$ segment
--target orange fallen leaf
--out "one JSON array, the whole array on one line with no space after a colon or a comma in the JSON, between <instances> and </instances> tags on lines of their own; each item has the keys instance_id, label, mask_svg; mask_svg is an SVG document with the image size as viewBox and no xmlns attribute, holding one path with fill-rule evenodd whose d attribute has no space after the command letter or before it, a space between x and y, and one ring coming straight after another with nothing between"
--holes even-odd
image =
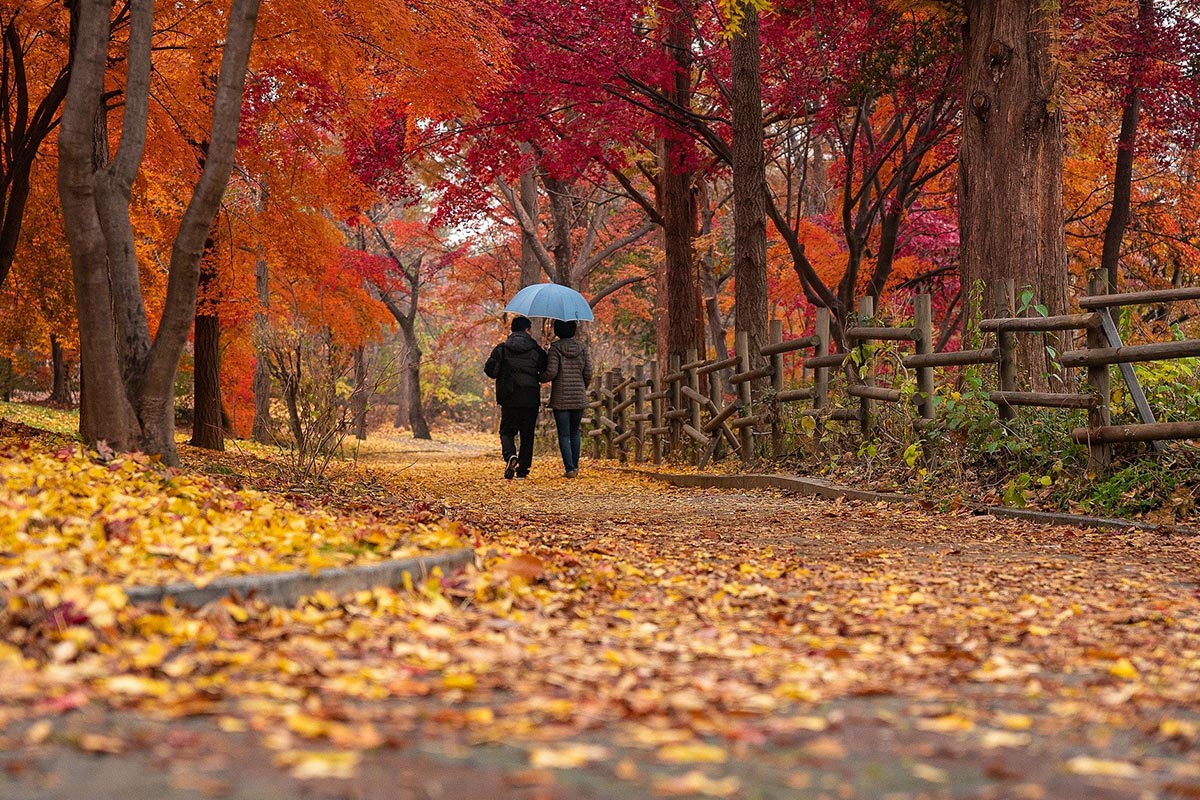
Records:
<instances>
[{"instance_id":1,"label":"orange fallen leaf","mask_svg":"<svg viewBox=\"0 0 1200 800\"><path fill-rule=\"evenodd\" d=\"M520 554L504 560L493 569L493 573L500 579L504 580L514 577L518 577L530 582L537 580L545 574L545 565L541 559L535 556L527 554Z\"/></svg>"}]
</instances>

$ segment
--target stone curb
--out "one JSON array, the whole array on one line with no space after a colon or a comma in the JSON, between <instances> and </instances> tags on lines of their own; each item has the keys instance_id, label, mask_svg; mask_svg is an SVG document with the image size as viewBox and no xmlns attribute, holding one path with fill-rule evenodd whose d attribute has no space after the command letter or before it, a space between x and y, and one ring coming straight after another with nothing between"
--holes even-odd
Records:
<instances>
[{"instance_id":1,"label":"stone curb","mask_svg":"<svg viewBox=\"0 0 1200 800\"><path fill-rule=\"evenodd\" d=\"M245 575L217 579L202 587L186 582L157 586L140 586L126 587L125 592L130 602L136 604L157 604L169 597L181 606L198 607L230 595L245 597L251 594L274 605L291 606L303 597L322 590L337 595L384 586L398 586L403 584L405 575L415 582L426 577L436 568L447 570L460 568L474 561L474 549L463 548L437 552L430 555L391 560L367 565L325 569L315 572L299 570L286 572Z\"/></svg>"},{"instance_id":2,"label":"stone curb","mask_svg":"<svg viewBox=\"0 0 1200 800\"><path fill-rule=\"evenodd\" d=\"M817 496L827 499L842 498L866 502L919 503L922 498L897 493L869 491L840 486L826 480L771 474L713 475L661 473L630 468L609 468L667 482L682 488L751 489L773 488L808 496ZM1134 530L1193 536L1200 535L1200 530L1184 527L1169 527L1132 520L989 506L975 506L970 508L974 514L1019 519L1044 524L1093 528L1103 530Z\"/></svg>"}]
</instances>

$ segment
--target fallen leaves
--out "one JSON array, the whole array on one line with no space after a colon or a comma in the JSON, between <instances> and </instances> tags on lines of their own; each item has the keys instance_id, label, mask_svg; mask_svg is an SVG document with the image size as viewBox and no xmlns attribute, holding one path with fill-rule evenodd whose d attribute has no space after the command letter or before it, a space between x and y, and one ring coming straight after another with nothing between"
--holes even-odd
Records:
<instances>
[{"instance_id":1,"label":"fallen leaves","mask_svg":"<svg viewBox=\"0 0 1200 800\"><path fill-rule=\"evenodd\" d=\"M0 588L47 614L72 615L99 628L111 628L128 602L120 585L153 585L185 580L203 584L218 576L295 569L315 569L412 555L422 550L461 545L459 525L437 521L378 520L340 516L320 508L305 508L251 488L233 489L205 475L168 468L139 454L99 460L78 445L49 450L28 442L3 438L0 447Z\"/></svg>"},{"instance_id":2,"label":"fallen leaves","mask_svg":"<svg viewBox=\"0 0 1200 800\"><path fill-rule=\"evenodd\" d=\"M554 747L537 747L530 751L529 758L530 767L536 769L570 769L584 766L590 762L603 760L609 757L609 750L601 746L585 744L572 744Z\"/></svg>"},{"instance_id":3,"label":"fallen leaves","mask_svg":"<svg viewBox=\"0 0 1200 800\"><path fill-rule=\"evenodd\" d=\"M288 768L292 777L302 780L321 779L349 779L355 777L362 753L351 751L285 750L276 754L275 764Z\"/></svg>"},{"instance_id":4,"label":"fallen leaves","mask_svg":"<svg viewBox=\"0 0 1200 800\"><path fill-rule=\"evenodd\" d=\"M1088 756L1076 756L1066 763L1065 768L1070 772L1082 775L1137 779L1141 774L1141 770L1135 765L1128 762L1095 758Z\"/></svg>"},{"instance_id":5,"label":"fallen leaves","mask_svg":"<svg viewBox=\"0 0 1200 800\"><path fill-rule=\"evenodd\" d=\"M79 455L6 444L0 468L21 472L24 490L0 489L0 510L16 504L19 525L4 516L0 553L0 685L14 714L53 714L91 704L162 715L213 714L215 730L258 737L297 778L350 777L359 769L358 753L417 737L449 742L516 745L529 754L523 780L540 786L562 770L589 769L641 784L630 795L735 797L745 786L736 773L745 754L786 744L801 764L840 769L856 754L835 705L899 696L902 709L883 721L895 736L941 741L1000 760L1026 749L1069 746L1052 767L1083 778L1123 777L1138 765L1103 759L1105 744L1090 732L1121 729L1174 750L1195 740L1200 600L1168 588L1196 566L1195 552L1158 541L1147 545L909 510L858 517L853 504L674 490L634 476L589 472L564 496L544 481L503 482L489 460L463 460L391 472L378 465L363 491L344 479L330 495L297 501L132 459L99 464ZM137 575L169 580L231 571L376 560L428 543L443 544L466 537L479 540L478 569L340 597L320 592L295 609L274 608L250 598L224 600L198 610L130 608L119 585ZM924 756L906 766L908 777L939 786L951 775ZM388 498L404 500L394 516L366 512ZM47 480L39 485L29 475L44 458ZM443 512L475 527L443 522Z\"/></svg>"}]
</instances>

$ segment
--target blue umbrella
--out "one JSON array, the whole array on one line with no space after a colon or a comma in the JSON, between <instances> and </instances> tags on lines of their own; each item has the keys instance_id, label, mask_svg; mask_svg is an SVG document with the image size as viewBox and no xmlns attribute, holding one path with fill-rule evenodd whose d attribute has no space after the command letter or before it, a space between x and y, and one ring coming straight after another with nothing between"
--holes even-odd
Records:
<instances>
[{"instance_id":1,"label":"blue umbrella","mask_svg":"<svg viewBox=\"0 0 1200 800\"><path fill-rule=\"evenodd\" d=\"M588 301L578 292L566 286L552 283L543 283L529 286L521 290L505 307L504 311L531 317L546 318L558 320L577 320L592 321L594 317Z\"/></svg>"}]
</instances>

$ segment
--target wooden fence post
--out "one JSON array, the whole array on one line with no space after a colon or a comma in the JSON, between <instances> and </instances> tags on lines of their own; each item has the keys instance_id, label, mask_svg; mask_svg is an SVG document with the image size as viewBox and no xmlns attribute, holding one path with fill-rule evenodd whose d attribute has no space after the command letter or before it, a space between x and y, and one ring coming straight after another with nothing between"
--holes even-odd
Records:
<instances>
[{"instance_id":1,"label":"wooden fence post","mask_svg":"<svg viewBox=\"0 0 1200 800\"><path fill-rule=\"evenodd\" d=\"M685 359L686 368L684 370L686 385L690 391L685 394L686 400L690 413L688 420L692 428L698 431L701 427L701 417L702 409L698 398L700 385L698 369L695 365L698 359L698 351L694 348L686 350ZM693 443L692 448L695 454L695 460L699 461L701 450Z\"/></svg>"},{"instance_id":2,"label":"wooden fence post","mask_svg":"<svg viewBox=\"0 0 1200 800\"><path fill-rule=\"evenodd\" d=\"M601 455L600 432L603 427L600 421L602 414L602 395L599 389L599 380L593 379L593 388L588 390L590 419L591 425L587 435L591 442L592 459L599 461Z\"/></svg>"},{"instance_id":3,"label":"wooden fence post","mask_svg":"<svg viewBox=\"0 0 1200 800\"><path fill-rule=\"evenodd\" d=\"M670 441L670 454L672 458L679 458L682 430L682 421L678 415L673 413L682 409L682 399L681 382L678 376L681 366L680 355L672 354L669 359L669 393Z\"/></svg>"},{"instance_id":4,"label":"wooden fence post","mask_svg":"<svg viewBox=\"0 0 1200 800\"><path fill-rule=\"evenodd\" d=\"M783 457L785 451L782 418L783 405L780 396L784 388L784 361L782 352L770 355L770 364L772 371L772 388L773 394L771 406L771 427L772 457L776 459ZM783 342L783 320L770 320L769 339L771 344L779 344Z\"/></svg>"},{"instance_id":5,"label":"wooden fence post","mask_svg":"<svg viewBox=\"0 0 1200 800\"><path fill-rule=\"evenodd\" d=\"M662 436L660 431L664 424L663 411L663 401L661 397L656 397L651 400L650 412L651 416L651 427L655 432L651 434L651 454L654 465L662 464ZM657 360L650 362L650 384L651 394L660 394L662 389L659 377L659 368Z\"/></svg>"},{"instance_id":6,"label":"wooden fence post","mask_svg":"<svg viewBox=\"0 0 1200 800\"><path fill-rule=\"evenodd\" d=\"M1018 368L1015 361L1016 345L1015 333L1005 332L1002 326L996 333L998 356L998 373L999 391L1004 392L1012 392L1017 390L1016 376ZM1011 279L1005 279L994 286L994 305L996 317L1001 319L1013 317L1015 300L1015 282ZM998 407L999 416L1003 420L1013 420L1016 416L1016 410L1007 403L1000 403Z\"/></svg>"},{"instance_id":7,"label":"wooden fence post","mask_svg":"<svg viewBox=\"0 0 1200 800\"><path fill-rule=\"evenodd\" d=\"M748 373L751 369L748 335L746 331L737 331L735 335L735 350L738 361L738 373ZM740 434L743 462L747 464L754 463L754 428L752 424L747 424L740 427ZM742 406L742 417L753 416L751 380L743 380L738 385L738 392L739 400Z\"/></svg>"},{"instance_id":8,"label":"wooden fence post","mask_svg":"<svg viewBox=\"0 0 1200 800\"><path fill-rule=\"evenodd\" d=\"M873 403L868 397L861 397L859 415L860 431L864 439L870 435L872 425ZM874 298L869 295L860 298L857 325L866 326L875 313ZM867 363L852 366L863 384L869 383L865 371Z\"/></svg>"},{"instance_id":9,"label":"wooden fence post","mask_svg":"<svg viewBox=\"0 0 1200 800\"><path fill-rule=\"evenodd\" d=\"M615 400L612 390L615 386L614 373L610 370L604 374L604 417L607 421L605 425L605 455L607 459L611 460L616 458L614 438L615 438L613 411Z\"/></svg>"},{"instance_id":10,"label":"wooden fence post","mask_svg":"<svg viewBox=\"0 0 1200 800\"><path fill-rule=\"evenodd\" d=\"M929 354L933 352L931 295L927 294L920 294L915 297L914 324L918 334L915 344L916 354ZM934 394L934 368L930 366L916 368L917 376L917 400L921 417L928 420L935 417Z\"/></svg>"},{"instance_id":11,"label":"wooden fence post","mask_svg":"<svg viewBox=\"0 0 1200 800\"><path fill-rule=\"evenodd\" d=\"M831 316L828 308L822 307L817 309L817 314L815 326L815 334L818 338L815 355L819 357L829 355L831 335ZM814 391L813 404L814 410L821 411L829 405L829 367L817 367L814 371Z\"/></svg>"},{"instance_id":12,"label":"wooden fence post","mask_svg":"<svg viewBox=\"0 0 1200 800\"><path fill-rule=\"evenodd\" d=\"M1088 429L1094 430L1111 425L1111 406L1110 376L1108 364L1089 365L1086 370L1086 379L1095 403L1088 409ZM1089 439L1088 445L1089 455L1089 470L1097 476L1102 476L1107 472L1111 462L1111 445L1103 442L1096 442ZM1108 343L1103 328L1099 326L1092 326L1086 330L1086 348L1091 349L1101 349L1107 347ZM1092 295L1100 295L1105 293L1107 284L1103 276L1098 272L1089 282L1089 290ZM1108 314L1108 308L1095 313Z\"/></svg>"},{"instance_id":13,"label":"wooden fence post","mask_svg":"<svg viewBox=\"0 0 1200 800\"><path fill-rule=\"evenodd\" d=\"M635 461L641 463L644 459L644 433L647 427L646 423L647 417L645 406L646 385L644 364L639 363L635 368L634 373L635 377L634 392L635 400L634 404L635 456Z\"/></svg>"},{"instance_id":14,"label":"wooden fence post","mask_svg":"<svg viewBox=\"0 0 1200 800\"><path fill-rule=\"evenodd\" d=\"M627 428L625 421L627 414L627 402L628 388L623 370L619 367L615 370L614 385L620 389L614 392L614 401L613 421L616 425L613 442L616 449L616 456L623 466L627 461L627 439L625 435Z\"/></svg>"}]
</instances>

